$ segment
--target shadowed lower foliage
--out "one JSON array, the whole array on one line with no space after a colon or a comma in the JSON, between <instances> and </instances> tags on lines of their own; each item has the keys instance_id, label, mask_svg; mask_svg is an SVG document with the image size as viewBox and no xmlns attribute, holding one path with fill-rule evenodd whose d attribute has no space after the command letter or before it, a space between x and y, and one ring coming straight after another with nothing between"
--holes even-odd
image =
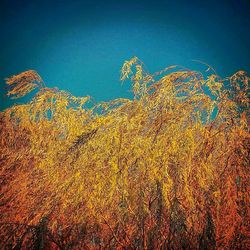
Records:
<instances>
[{"instance_id":1,"label":"shadowed lower foliage","mask_svg":"<svg viewBox=\"0 0 250 250\"><path fill-rule=\"evenodd\" d=\"M117 99L107 103L91 104L90 97L76 97L67 92L45 86L40 76L34 71L28 71L7 79L7 83L11 87L9 95L16 97L24 96L36 87L38 91L31 101L26 104L13 106L0 113L0 184L1 188L0 203L0 249L7 249L249 249L249 125L249 77L242 70L230 77L221 80L209 67L204 76L200 73L174 66L153 74L149 74L140 60L135 57L124 63L121 72L121 80L130 79L133 89L135 99Z\"/></svg>"}]
</instances>

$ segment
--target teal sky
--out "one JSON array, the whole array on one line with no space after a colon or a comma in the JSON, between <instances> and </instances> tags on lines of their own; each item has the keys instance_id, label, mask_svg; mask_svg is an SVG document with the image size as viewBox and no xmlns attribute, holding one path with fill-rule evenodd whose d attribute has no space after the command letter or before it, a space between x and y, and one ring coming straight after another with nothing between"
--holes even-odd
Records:
<instances>
[{"instance_id":1,"label":"teal sky","mask_svg":"<svg viewBox=\"0 0 250 250\"><path fill-rule=\"evenodd\" d=\"M195 59L204 61L214 67L221 76L228 76L240 69L250 72L250 0L204 1L116 1L54 1L0 0L0 43L1 47L0 54L0 111L16 102L21 103L23 99L12 101L5 97L4 78L31 69L36 70L42 77L49 88L55 86L68 91L75 95L91 95L97 101L106 101L114 98L131 96L128 85L121 86L119 79L120 75L120 69L124 61L134 56L139 57L147 66L150 72L158 71L170 65L179 64L194 69L200 69L200 65L191 61Z\"/></svg>"}]
</instances>

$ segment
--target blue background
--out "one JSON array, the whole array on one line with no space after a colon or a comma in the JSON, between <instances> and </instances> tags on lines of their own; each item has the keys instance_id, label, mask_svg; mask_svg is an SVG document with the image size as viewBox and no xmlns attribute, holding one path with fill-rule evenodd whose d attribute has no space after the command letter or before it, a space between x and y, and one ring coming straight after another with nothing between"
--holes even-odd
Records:
<instances>
[{"instance_id":1,"label":"blue background","mask_svg":"<svg viewBox=\"0 0 250 250\"><path fill-rule=\"evenodd\" d=\"M192 61L194 59L201 60L213 66L221 76L228 76L240 69L250 72L250 1L246 0L224 1L142 1L51 1L1 0L0 5L0 82L0 111L16 102L19 103L26 100L11 100L5 97L4 82L5 78L29 69L34 69L41 75L47 86L52 87L56 86L70 92L75 95L92 95L96 101L105 101L119 97L131 97L128 84L121 85L119 80L121 67L124 61L134 56L139 57L144 62L151 73L177 63L195 70L202 66Z\"/></svg>"}]
</instances>

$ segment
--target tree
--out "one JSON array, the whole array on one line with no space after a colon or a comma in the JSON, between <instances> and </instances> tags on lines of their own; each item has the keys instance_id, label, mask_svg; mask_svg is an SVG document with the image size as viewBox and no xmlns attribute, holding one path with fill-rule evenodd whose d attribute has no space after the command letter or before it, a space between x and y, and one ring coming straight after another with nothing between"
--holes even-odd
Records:
<instances>
[{"instance_id":1,"label":"tree","mask_svg":"<svg viewBox=\"0 0 250 250\"><path fill-rule=\"evenodd\" d=\"M9 96L22 97L37 87L37 92L31 101L25 104L15 105L0 113L0 173L1 177L0 218L0 240L1 248L18 249L25 246L31 249L216 249L247 249L248 213L247 203L249 199L249 145L248 108L249 98L248 87L249 77L241 71L229 78L223 80L214 73L203 76L201 73L172 66L154 74L148 73L140 60L135 57L124 63L121 72L121 80L130 79L135 99L120 99L91 105L91 97L76 97L65 91L46 87L41 78L35 71L27 71L6 80L10 87ZM224 88L229 82L235 86L235 82L243 86L238 94L232 89Z\"/></svg>"}]
</instances>

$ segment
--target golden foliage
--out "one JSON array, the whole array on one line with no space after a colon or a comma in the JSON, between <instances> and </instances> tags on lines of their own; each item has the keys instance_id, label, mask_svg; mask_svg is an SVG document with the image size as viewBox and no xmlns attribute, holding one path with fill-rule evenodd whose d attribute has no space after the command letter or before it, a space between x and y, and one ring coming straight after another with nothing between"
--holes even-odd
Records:
<instances>
[{"instance_id":1,"label":"golden foliage","mask_svg":"<svg viewBox=\"0 0 250 250\"><path fill-rule=\"evenodd\" d=\"M16 98L22 97L24 96L33 90L37 87L41 86L42 80L40 76L36 72L32 70L28 70L19 74L6 79L6 82L9 88L7 95L10 96L15 99Z\"/></svg>"},{"instance_id":2,"label":"golden foliage","mask_svg":"<svg viewBox=\"0 0 250 250\"><path fill-rule=\"evenodd\" d=\"M87 108L85 104L90 101L90 97L76 97L67 92L41 86L42 80L35 71L27 71L6 80L11 89L8 95L23 96L36 87L40 89L29 103L11 107L0 113L0 167L1 185L0 208L0 234L1 248L11 249L20 246L28 248L63 249L248 249L249 211L247 205L249 201L249 109L249 78L244 72L240 71L229 78L223 80L215 74L204 76L198 72L170 67L154 74L149 74L140 60L135 57L124 63L121 72L121 80L131 79L135 100L117 99L107 103L100 103ZM166 72L176 69L171 74Z\"/></svg>"}]
</instances>

